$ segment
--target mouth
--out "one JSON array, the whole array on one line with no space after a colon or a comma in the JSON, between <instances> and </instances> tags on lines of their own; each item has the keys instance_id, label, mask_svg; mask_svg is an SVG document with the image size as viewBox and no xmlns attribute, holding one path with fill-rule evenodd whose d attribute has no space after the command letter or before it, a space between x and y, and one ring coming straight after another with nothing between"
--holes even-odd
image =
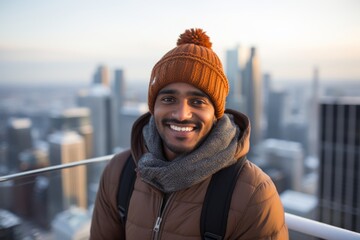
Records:
<instances>
[{"instance_id":1,"label":"mouth","mask_svg":"<svg viewBox=\"0 0 360 240\"><path fill-rule=\"evenodd\" d=\"M170 130L171 129L178 132L190 132L194 130L196 128L192 127L182 127L174 125L171 124L170 126Z\"/></svg>"}]
</instances>

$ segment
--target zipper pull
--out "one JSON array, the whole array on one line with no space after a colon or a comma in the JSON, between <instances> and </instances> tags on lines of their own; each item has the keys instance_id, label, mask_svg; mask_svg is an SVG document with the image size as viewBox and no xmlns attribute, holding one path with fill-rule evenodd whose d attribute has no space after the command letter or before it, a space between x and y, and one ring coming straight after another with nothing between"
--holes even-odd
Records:
<instances>
[{"instance_id":1,"label":"zipper pull","mask_svg":"<svg viewBox=\"0 0 360 240\"><path fill-rule=\"evenodd\" d=\"M160 222L161 224L162 219L163 218L159 217L157 219L153 230L156 232L158 232L160 227Z\"/></svg>"}]
</instances>

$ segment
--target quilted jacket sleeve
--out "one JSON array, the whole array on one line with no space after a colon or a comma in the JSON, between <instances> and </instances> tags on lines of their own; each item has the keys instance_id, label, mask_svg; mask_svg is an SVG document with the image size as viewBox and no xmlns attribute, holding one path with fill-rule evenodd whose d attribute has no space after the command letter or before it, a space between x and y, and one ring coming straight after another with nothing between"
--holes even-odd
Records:
<instances>
[{"instance_id":1,"label":"quilted jacket sleeve","mask_svg":"<svg viewBox=\"0 0 360 240\"><path fill-rule=\"evenodd\" d=\"M93 212L91 227L90 232L90 240L102 240L125 239L124 235L124 226L121 224L116 202L117 198L117 194L119 183L119 179L121 172L121 170L129 153L125 152L115 156L109 163L104 170L101 178Z\"/></svg>"},{"instance_id":2,"label":"quilted jacket sleeve","mask_svg":"<svg viewBox=\"0 0 360 240\"><path fill-rule=\"evenodd\" d=\"M236 227L237 239L278 240L285 240L289 239L287 225L286 227L284 210L278 193L274 184L270 178L256 166L252 165L250 168L248 175L253 179L247 182L249 195L244 198L248 198L246 206L241 215Z\"/></svg>"}]
</instances>

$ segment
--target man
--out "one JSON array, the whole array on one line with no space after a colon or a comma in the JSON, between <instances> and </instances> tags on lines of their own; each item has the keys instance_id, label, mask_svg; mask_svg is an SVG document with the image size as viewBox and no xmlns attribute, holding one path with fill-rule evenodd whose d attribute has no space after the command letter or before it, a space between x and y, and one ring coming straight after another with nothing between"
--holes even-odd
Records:
<instances>
[{"instance_id":1,"label":"man","mask_svg":"<svg viewBox=\"0 0 360 240\"><path fill-rule=\"evenodd\" d=\"M228 83L218 56L212 51L209 37L200 29L190 29L181 35L175 48L166 53L153 68L148 91L148 99L149 113L142 116L134 123L131 139L131 149L115 156L108 165L103 173L94 209L91 230L91 239L132 239L137 240L151 239L190 240L201 239L200 224L200 217L205 195L212 175L222 169L234 164L249 152L250 123L245 115L232 110L225 110L225 100L229 90ZM233 192L224 239L288 239L288 233L284 218L284 211L275 187L270 178L247 159L243 164ZM117 195L121 172L130 152L136 164L137 175L128 210L126 225L122 222L117 206Z\"/></svg>"}]
</instances>

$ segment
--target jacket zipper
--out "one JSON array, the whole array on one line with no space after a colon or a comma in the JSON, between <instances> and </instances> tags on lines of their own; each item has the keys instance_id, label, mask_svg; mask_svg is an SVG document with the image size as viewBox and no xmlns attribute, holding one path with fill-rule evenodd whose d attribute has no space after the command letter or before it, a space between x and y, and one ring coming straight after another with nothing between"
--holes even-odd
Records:
<instances>
[{"instance_id":1,"label":"jacket zipper","mask_svg":"<svg viewBox=\"0 0 360 240\"><path fill-rule=\"evenodd\" d=\"M169 202L172 197L173 194L171 194L166 201L164 201L164 197L162 198L159 211L158 216L155 223L153 230L155 232L153 240L157 240L159 239L161 223L163 219L165 211L167 207Z\"/></svg>"}]
</instances>

